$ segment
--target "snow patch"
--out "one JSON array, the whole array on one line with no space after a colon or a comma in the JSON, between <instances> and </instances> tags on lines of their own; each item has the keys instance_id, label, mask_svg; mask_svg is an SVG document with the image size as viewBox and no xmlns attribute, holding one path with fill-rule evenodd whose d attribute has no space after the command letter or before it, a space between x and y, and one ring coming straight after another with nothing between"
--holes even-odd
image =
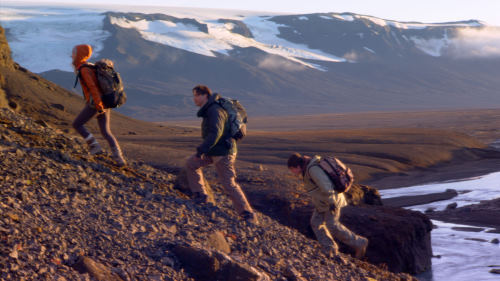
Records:
<instances>
[{"instance_id":1,"label":"snow patch","mask_svg":"<svg viewBox=\"0 0 500 281\"><path fill-rule=\"evenodd\" d=\"M280 33L279 27L286 27L282 25L266 20L270 17L249 17L243 20L254 36L255 41L259 42L259 45L254 46L269 53L279 55L293 61L307 66L313 68L324 70L323 68L319 68L315 65L300 59L334 62L345 62L346 60L342 58L329 54L323 52L319 50L309 49L306 45L293 43L278 37Z\"/></svg>"},{"instance_id":2,"label":"snow patch","mask_svg":"<svg viewBox=\"0 0 500 281\"><path fill-rule=\"evenodd\" d=\"M354 16L359 19L363 19L368 20L376 24L376 25L383 26L387 26L387 21L379 18L368 16L358 15Z\"/></svg>"},{"instance_id":3,"label":"snow patch","mask_svg":"<svg viewBox=\"0 0 500 281\"><path fill-rule=\"evenodd\" d=\"M143 38L147 40L185 50L207 56L215 57L215 53L220 53L227 54L227 51L232 49L232 45L220 38L222 36L216 36L225 31L232 34L225 23L212 24L209 28L209 34L199 31L198 27L189 24L177 23L162 20L154 21L148 21L143 19L136 21L132 21L125 18L119 18L111 17L110 20L112 24L125 28L133 28L139 31ZM240 36L244 36L234 34L235 37ZM215 29L210 31L210 28Z\"/></svg>"},{"instance_id":4,"label":"snow patch","mask_svg":"<svg viewBox=\"0 0 500 281\"><path fill-rule=\"evenodd\" d=\"M344 14L332 14L332 17L342 20L349 21L351 22L355 20L355 19L352 15Z\"/></svg>"},{"instance_id":5,"label":"snow patch","mask_svg":"<svg viewBox=\"0 0 500 281\"><path fill-rule=\"evenodd\" d=\"M202 55L215 57L215 53L226 54L236 46L241 48L254 47L270 54L282 56L290 61L312 68L320 70L325 70L300 59L306 59L335 62L341 62L346 60L322 52L318 50L309 50L306 45L295 44L277 37L280 25L261 17L251 17L244 20L244 22L249 28L254 36L254 38L250 38L231 32L234 26L219 22L215 20L210 20L202 23L207 24L208 30L208 34L198 30L196 26L188 25L166 21L149 21L143 20L133 21L123 18L117 18L111 17L111 23L124 28L135 28L147 40L163 44L182 49ZM260 65L269 68L270 61L266 61ZM289 67L286 69L293 69Z\"/></svg>"},{"instance_id":6,"label":"snow patch","mask_svg":"<svg viewBox=\"0 0 500 281\"><path fill-rule=\"evenodd\" d=\"M442 51L448 47L450 46L450 42L447 37L446 34L444 38L437 38L425 39L412 36L410 38L414 43L416 47L425 53L431 56L438 57L442 56Z\"/></svg>"},{"instance_id":7,"label":"snow patch","mask_svg":"<svg viewBox=\"0 0 500 281\"><path fill-rule=\"evenodd\" d=\"M371 16L359 15L355 15L356 18L369 20L375 24L383 27L388 26L394 27L400 29L415 29L419 30L421 29L425 29L429 27L480 27L484 25L484 24L477 22L467 22L445 23L425 23L401 22L390 20L386 20Z\"/></svg>"},{"instance_id":8,"label":"snow patch","mask_svg":"<svg viewBox=\"0 0 500 281\"><path fill-rule=\"evenodd\" d=\"M109 37L109 33L103 30L103 15L90 10L78 9L66 9L50 8L37 10L32 8L14 7L8 8L1 7L0 20L2 26L10 31L9 43L12 53L13 60L34 73L39 73L56 69L72 72L71 55L72 48L76 45L86 43L93 47L93 57L97 56L102 49L104 40Z\"/></svg>"},{"instance_id":9,"label":"snow patch","mask_svg":"<svg viewBox=\"0 0 500 281\"><path fill-rule=\"evenodd\" d=\"M319 17L327 20L331 20L334 18L327 16L321 15Z\"/></svg>"},{"instance_id":10,"label":"snow patch","mask_svg":"<svg viewBox=\"0 0 500 281\"><path fill-rule=\"evenodd\" d=\"M235 24L230 22L227 22L223 25L225 25L225 28L232 31L233 30L237 27Z\"/></svg>"},{"instance_id":11,"label":"snow patch","mask_svg":"<svg viewBox=\"0 0 500 281\"><path fill-rule=\"evenodd\" d=\"M258 67L266 69L277 70L283 69L289 71L299 71L304 70L305 66L295 63L281 57L275 56L268 56L262 60L258 63Z\"/></svg>"},{"instance_id":12,"label":"snow patch","mask_svg":"<svg viewBox=\"0 0 500 281\"><path fill-rule=\"evenodd\" d=\"M368 51L374 54L375 54L377 53L373 50L365 46L363 48Z\"/></svg>"},{"instance_id":13,"label":"snow patch","mask_svg":"<svg viewBox=\"0 0 500 281\"><path fill-rule=\"evenodd\" d=\"M301 16L297 18L300 20L309 20L309 18L305 16Z\"/></svg>"}]
</instances>

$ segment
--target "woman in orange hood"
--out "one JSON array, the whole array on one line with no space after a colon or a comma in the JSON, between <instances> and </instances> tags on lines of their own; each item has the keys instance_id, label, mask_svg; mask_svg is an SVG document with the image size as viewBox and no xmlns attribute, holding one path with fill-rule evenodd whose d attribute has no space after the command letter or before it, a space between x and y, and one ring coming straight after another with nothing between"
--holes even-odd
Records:
<instances>
[{"instance_id":1,"label":"woman in orange hood","mask_svg":"<svg viewBox=\"0 0 500 281\"><path fill-rule=\"evenodd\" d=\"M125 165L126 163L117 140L113 135L110 129L110 118L111 110L104 107L101 98L101 92L98 85L95 69L89 66L90 65L87 61L90 57L92 53L92 49L90 45L78 45L73 48L72 55L72 64L79 78L81 87L85 98L86 104L84 108L74 121L73 126L78 133L83 137L89 146L90 152L93 155L102 153L102 148L94 136L87 129L84 125L92 118L97 115L97 119L101 134L108 142L112 151L114 160L121 166Z\"/></svg>"}]
</instances>

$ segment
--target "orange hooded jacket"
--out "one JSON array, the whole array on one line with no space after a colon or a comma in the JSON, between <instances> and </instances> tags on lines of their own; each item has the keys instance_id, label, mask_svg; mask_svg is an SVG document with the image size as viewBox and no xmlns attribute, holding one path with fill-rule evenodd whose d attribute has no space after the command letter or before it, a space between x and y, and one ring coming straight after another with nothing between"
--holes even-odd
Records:
<instances>
[{"instance_id":1,"label":"orange hooded jacket","mask_svg":"<svg viewBox=\"0 0 500 281\"><path fill-rule=\"evenodd\" d=\"M93 100L94 107L98 111L103 111L104 107L101 98L101 92L99 88L97 78L94 69L89 67L84 67L90 57L92 53L92 49L90 45L84 45L78 45L73 48L73 64L80 73L80 82L87 104L91 105Z\"/></svg>"}]
</instances>

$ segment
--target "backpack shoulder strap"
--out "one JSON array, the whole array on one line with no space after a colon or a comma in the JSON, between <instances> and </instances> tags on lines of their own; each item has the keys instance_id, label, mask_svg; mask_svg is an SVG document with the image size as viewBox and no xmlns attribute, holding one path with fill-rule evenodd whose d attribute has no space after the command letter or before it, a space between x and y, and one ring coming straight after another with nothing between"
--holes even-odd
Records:
<instances>
[{"instance_id":1,"label":"backpack shoulder strap","mask_svg":"<svg viewBox=\"0 0 500 281\"><path fill-rule=\"evenodd\" d=\"M332 184L335 189L336 184L329 172L328 172L326 167L323 166L326 165L330 168L333 169L333 168L330 162L325 158L321 158L320 161L319 161L313 165L312 165L308 168L307 172L309 175L309 169L316 166L320 168L330 181ZM309 177L310 181L314 184L316 184L310 176Z\"/></svg>"},{"instance_id":2,"label":"backpack shoulder strap","mask_svg":"<svg viewBox=\"0 0 500 281\"><path fill-rule=\"evenodd\" d=\"M94 64L88 63L84 63L86 64L83 64L78 68L74 84L74 87L72 88L76 88L79 78L80 80L81 74L80 70L82 67L86 67L93 68L94 66Z\"/></svg>"},{"instance_id":3,"label":"backpack shoulder strap","mask_svg":"<svg viewBox=\"0 0 500 281\"><path fill-rule=\"evenodd\" d=\"M316 184L310 175L310 169L315 166L320 166L319 163L314 163L316 164L310 165L310 166L306 168L306 171L304 175L304 177L306 173L309 177L310 182L314 184L315 186Z\"/></svg>"}]
</instances>

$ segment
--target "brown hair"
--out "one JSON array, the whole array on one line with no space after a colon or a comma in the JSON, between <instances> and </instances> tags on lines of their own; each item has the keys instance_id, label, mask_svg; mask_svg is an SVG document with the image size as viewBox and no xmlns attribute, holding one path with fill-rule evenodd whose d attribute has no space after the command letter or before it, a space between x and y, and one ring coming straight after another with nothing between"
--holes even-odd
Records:
<instances>
[{"instance_id":1,"label":"brown hair","mask_svg":"<svg viewBox=\"0 0 500 281\"><path fill-rule=\"evenodd\" d=\"M203 85L197 85L191 90L197 95L208 95L210 97L212 94L212 92L207 86Z\"/></svg>"},{"instance_id":2,"label":"brown hair","mask_svg":"<svg viewBox=\"0 0 500 281\"><path fill-rule=\"evenodd\" d=\"M288 168L297 167L303 167L305 163L305 159L301 154L297 153L293 153L293 154L289 156L287 164L288 164Z\"/></svg>"}]
</instances>

